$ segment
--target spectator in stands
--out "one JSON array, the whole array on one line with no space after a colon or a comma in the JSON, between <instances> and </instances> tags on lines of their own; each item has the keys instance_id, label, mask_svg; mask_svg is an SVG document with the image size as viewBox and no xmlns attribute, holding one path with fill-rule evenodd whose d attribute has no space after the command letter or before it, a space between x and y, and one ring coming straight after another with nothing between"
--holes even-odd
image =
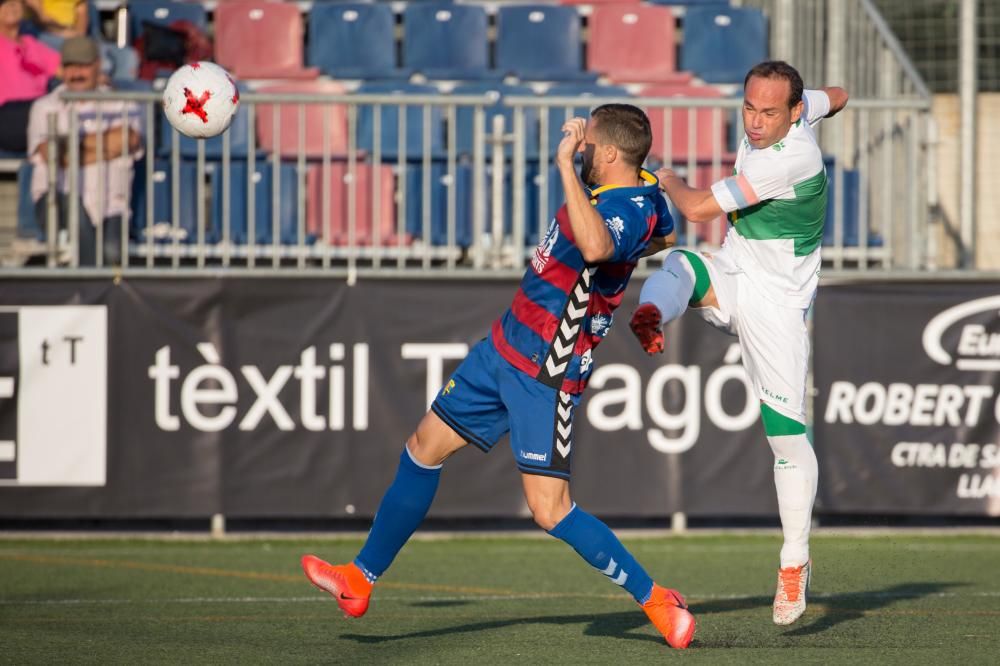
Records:
<instances>
[{"instance_id":1,"label":"spectator in stands","mask_svg":"<svg viewBox=\"0 0 1000 666\"><path fill-rule=\"evenodd\" d=\"M88 9L86 0L24 0L30 10L32 22L37 28L45 33L58 37L60 40L75 36L83 36L87 34L88 28Z\"/></svg>"},{"instance_id":2,"label":"spectator in stands","mask_svg":"<svg viewBox=\"0 0 1000 666\"><path fill-rule=\"evenodd\" d=\"M61 47L64 40L76 36L96 36L100 34L99 26L91 24L91 19L97 16L96 12L90 12L90 0L23 0L29 9L30 21L22 27L22 31L31 34L43 43L58 51ZM98 45L102 58L102 72L110 80L134 79L138 68L138 55L132 47L128 46L120 48L115 44L98 39Z\"/></svg>"},{"instance_id":3,"label":"spectator in stands","mask_svg":"<svg viewBox=\"0 0 1000 666\"><path fill-rule=\"evenodd\" d=\"M122 217L128 207L134 161L142 156L142 129L139 109L134 103L112 102L77 102L78 121L79 189L82 200L79 221L79 259L81 265L95 265L97 252L97 224L103 229L103 265L121 262L121 231ZM50 93L37 100L32 108L28 128L28 145L34 167L32 185L36 222L46 229L50 185L57 188L54 193L60 228L67 229L69 177L69 142L75 138L68 137L70 103L61 99L62 92L108 91L110 87L99 84L100 56L96 41L86 37L73 37L64 42L61 52L64 82ZM57 174L55 183L49 183L48 168L49 150L56 150ZM52 145L48 124L51 115L56 116L56 143ZM128 129L127 144L123 140L122 123L123 113L127 114ZM98 162L98 144L102 146L101 162Z\"/></svg>"},{"instance_id":4,"label":"spectator in stands","mask_svg":"<svg viewBox=\"0 0 1000 666\"><path fill-rule=\"evenodd\" d=\"M45 94L49 79L57 74L59 69L59 54L30 36L19 35L19 27L24 15L24 0L0 0L0 83L0 150L18 153L26 152L25 133L32 101Z\"/></svg>"}]
</instances>

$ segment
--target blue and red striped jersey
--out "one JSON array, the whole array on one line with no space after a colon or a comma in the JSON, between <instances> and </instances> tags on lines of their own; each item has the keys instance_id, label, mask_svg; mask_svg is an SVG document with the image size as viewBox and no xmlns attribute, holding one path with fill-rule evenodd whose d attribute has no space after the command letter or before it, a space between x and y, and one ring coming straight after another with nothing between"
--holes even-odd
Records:
<instances>
[{"instance_id":1,"label":"blue and red striped jersey","mask_svg":"<svg viewBox=\"0 0 1000 666\"><path fill-rule=\"evenodd\" d=\"M566 206L559 209L535 251L510 308L493 324L491 335L495 348L512 365L546 384L569 393L581 393L593 369L592 351L609 332L614 311L620 303L631 274L651 237L671 234L674 224L665 200L660 194L656 177L644 170L640 173L646 184L638 187L603 186L590 190L591 201L604 220L615 248L611 258L599 264L587 265L575 244Z\"/></svg>"}]
</instances>

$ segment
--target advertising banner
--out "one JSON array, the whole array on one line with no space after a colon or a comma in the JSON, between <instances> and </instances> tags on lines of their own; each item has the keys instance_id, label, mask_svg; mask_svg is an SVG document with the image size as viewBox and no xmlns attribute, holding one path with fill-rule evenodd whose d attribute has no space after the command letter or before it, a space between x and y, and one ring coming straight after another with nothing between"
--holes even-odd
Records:
<instances>
[{"instance_id":1,"label":"advertising banner","mask_svg":"<svg viewBox=\"0 0 1000 666\"><path fill-rule=\"evenodd\" d=\"M820 498L825 511L847 513L1000 515L1000 283L935 283L847 285L824 287L817 301L814 320L815 430L821 475Z\"/></svg>"},{"instance_id":2,"label":"advertising banner","mask_svg":"<svg viewBox=\"0 0 1000 666\"><path fill-rule=\"evenodd\" d=\"M510 280L363 280L351 287L339 279L232 278L7 281L0 285L0 502L0 517L197 517L220 513L240 518L371 517L394 474L402 446L449 375L510 302L518 285ZM596 370L575 419L572 444L572 496L589 511L608 517L665 517L678 510L697 515L776 515L770 450L760 428L758 406L748 390L735 341L690 316L668 327L666 354L649 359L626 327L639 289L634 285L617 315L618 323L595 354ZM467 446L446 463L432 517L495 518L528 516L514 459L505 440L488 455Z\"/></svg>"}]
</instances>

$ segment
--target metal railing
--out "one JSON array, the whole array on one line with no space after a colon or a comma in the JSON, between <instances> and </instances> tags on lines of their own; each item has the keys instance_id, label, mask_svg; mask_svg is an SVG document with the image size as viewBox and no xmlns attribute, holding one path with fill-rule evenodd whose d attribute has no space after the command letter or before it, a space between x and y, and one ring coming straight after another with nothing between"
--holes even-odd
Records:
<instances>
[{"instance_id":1,"label":"metal railing","mask_svg":"<svg viewBox=\"0 0 1000 666\"><path fill-rule=\"evenodd\" d=\"M135 178L145 193L145 202L121 218L121 262L113 271L178 274L223 271L276 274L395 274L490 275L519 273L563 197L552 161L562 121L600 103L617 100L642 106L653 120L654 143L648 166L670 165L695 186L705 188L732 172L737 142L743 135L739 98L626 98L466 95L243 94L245 118L212 146L182 138L171 128L162 142L156 128L160 98L156 92L71 94L70 134L79 130L76 103L129 101L143 106L145 160L136 165ZM825 124L833 202L823 252L825 266L841 271L919 270L933 264L934 250L928 228L936 201L929 101L918 99L875 100L853 98L847 110ZM58 221L51 205L46 228L48 268L80 268L77 246L81 221L79 151L70 141L66 246L57 246ZM698 226L678 218L681 245L703 249L720 245L727 225L724 218ZM121 123L125 146L129 133L123 109ZM95 267L109 268L98 249ZM292 127L294 142L281 135ZM97 225L99 249L104 226ZM267 153L259 150L266 134ZM131 212L145 219L137 225Z\"/></svg>"}]
</instances>

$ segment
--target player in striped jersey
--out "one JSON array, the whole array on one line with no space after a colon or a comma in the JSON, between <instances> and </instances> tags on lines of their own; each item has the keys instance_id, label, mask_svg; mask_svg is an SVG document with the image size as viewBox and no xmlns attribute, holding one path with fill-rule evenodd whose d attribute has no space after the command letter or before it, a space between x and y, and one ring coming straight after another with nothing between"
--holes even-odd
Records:
<instances>
[{"instance_id":1,"label":"player in striped jersey","mask_svg":"<svg viewBox=\"0 0 1000 666\"><path fill-rule=\"evenodd\" d=\"M696 625L680 594L656 584L606 525L580 508L570 499L569 486L573 415L593 367L592 353L611 327L612 317L639 257L672 244L673 223L654 176L641 168L652 142L648 118L638 107L610 104L595 108L589 122L578 118L567 121L556 159L566 198L536 250L510 308L494 323L490 336L474 347L440 392L432 406L404 447L395 479L382 500L366 544L351 564L332 566L309 554L301 564L312 583L331 593L347 616L360 617L367 609L372 587L423 519L434 498L443 461L469 443L486 452L508 431L527 502L536 524L574 548L583 559L633 596L671 647L688 647ZM573 166L576 154L582 153L583 188Z\"/></svg>"},{"instance_id":2,"label":"player in striped jersey","mask_svg":"<svg viewBox=\"0 0 1000 666\"><path fill-rule=\"evenodd\" d=\"M799 73L785 62L771 61L754 66L746 76L743 115L746 134L739 149L733 175L704 190L691 189L669 169L659 172L662 187L683 215L692 222L708 222L726 213L731 224L721 252L701 255L683 250L670 253L662 268L645 283L630 326L649 354L663 351L662 326L689 308L714 326L739 338L743 364L759 399L764 429L775 458L774 477L784 538L772 619L779 625L791 624L803 614L812 566L808 545L811 513L818 482L817 461L806 432L805 390L810 346L804 317L815 295L820 269L820 249L827 206L827 175L812 126L846 106L847 92L837 87L806 91Z\"/></svg>"}]
</instances>

